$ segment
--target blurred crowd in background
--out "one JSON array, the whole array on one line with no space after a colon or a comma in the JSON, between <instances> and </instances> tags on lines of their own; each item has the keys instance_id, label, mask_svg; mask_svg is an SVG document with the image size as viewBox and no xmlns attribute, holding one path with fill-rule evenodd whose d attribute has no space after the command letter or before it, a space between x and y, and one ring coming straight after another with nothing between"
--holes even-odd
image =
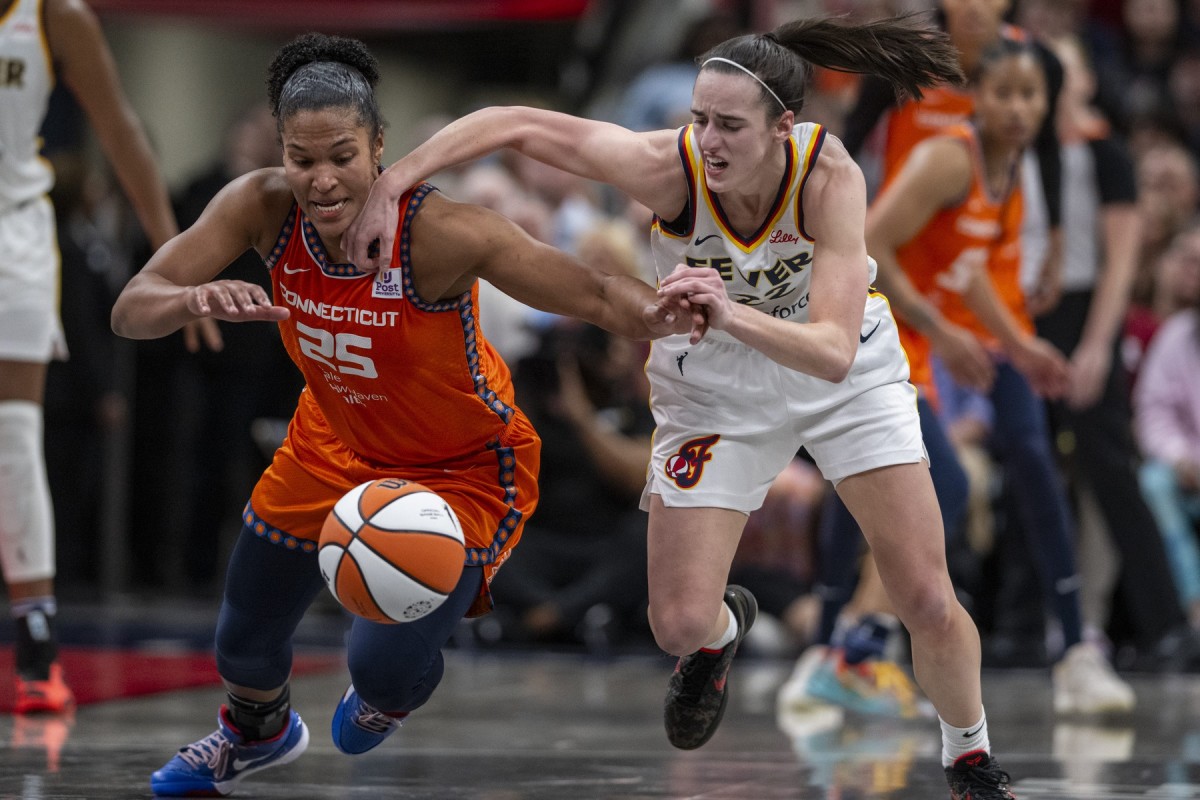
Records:
<instances>
[{"instance_id":1,"label":"blurred crowd in background","mask_svg":"<svg viewBox=\"0 0 1200 800\"><path fill-rule=\"evenodd\" d=\"M59 172L55 195L62 260L62 314L72 359L51 365L46 396L46 450L58 532L59 593L67 602L118 593L213 596L254 480L280 440L301 384L271 325L223 325L224 349L188 351L181 335L149 342L120 342L108 331L110 303L147 253L113 180L69 132L79 129L78 112L57 95L46 128L47 152ZM1112 367L1123 383L1136 441L1141 488L1159 529L1127 534L1163 538L1170 573L1126 582L1105 530L1107 520L1078 461L1080 448L1069 428L1056 427L1053 441L1078 519L1085 619L1091 635L1114 649L1118 667L1154 666L1135 606L1137 592L1172 592L1189 628L1172 634L1184 641L1200 629L1200 564L1195 533L1200 514L1200 323L1188 321L1200 313L1200 1L1179 0L1017 0L1006 18L1047 42L1074 42L1079 59L1066 73L1081 78L1087 107L1123 141L1134 163L1140 231L1136 278ZM599 648L652 645L645 617L645 515L637 509L654 429L642 366L648 346L530 310L485 286L481 303L485 332L514 369L519 401L544 438L541 503L516 554L495 579L496 613L474 624L479 641ZM1047 624L1030 557L1006 492L1004 470L989 458L989 409L944 403L947 426L971 474L973 499L967 535L947 543L956 584L985 637L985 665L1042 664L1056 657L1053 624ZM431 179L448 196L490 207L519 223L528 233L607 270L655 280L649 253L649 210L613 192L508 152ZM746 647L792 656L812 640L821 600L817 578L822 511L830 487L801 452L748 525L730 581L752 588L764 612ZM775 26L750 3L682 3L677 47L649 64L625 65L634 78L601 87L584 113L644 131L687 124L696 55L738 32ZM216 190L242 172L280 163L274 121L263 104L238 113L225 134L222 157L210 169L173 189L181 227L194 222ZM840 135L859 95L856 76L820 72L804 115ZM928 8L937 3L827 0L780 7L862 19ZM270 286L262 261L250 252L228 269L232 276ZM448 114L390 133L412 143L468 108L448 108ZM859 156L869 177L873 142Z\"/></svg>"}]
</instances>

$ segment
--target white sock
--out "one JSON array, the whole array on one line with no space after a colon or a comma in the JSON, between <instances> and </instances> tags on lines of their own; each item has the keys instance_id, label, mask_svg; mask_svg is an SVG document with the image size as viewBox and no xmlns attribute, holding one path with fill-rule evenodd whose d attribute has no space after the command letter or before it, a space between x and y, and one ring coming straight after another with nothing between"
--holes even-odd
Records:
<instances>
[{"instance_id":1,"label":"white sock","mask_svg":"<svg viewBox=\"0 0 1200 800\"><path fill-rule=\"evenodd\" d=\"M950 725L939 717L941 727L943 747L942 756L943 767L951 767L959 757L973 751L981 750L990 754L990 744L987 731L986 714L982 714L978 723L967 728L958 728Z\"/></svg>"},{"instance_id":2,"label":"white sock","mask_svg":"<svg viewBox=\"0 0 1200 800\"><path fill-rule=\"evenodd\" d=\"M734 641L738 631L738 625L736 617L733 611L726 606L728 611L728 624L725 631L717 639L710 643L703 646L702 650L711 651L718 651L722 649L727 645Z\"/></svg>"}]
</instances>

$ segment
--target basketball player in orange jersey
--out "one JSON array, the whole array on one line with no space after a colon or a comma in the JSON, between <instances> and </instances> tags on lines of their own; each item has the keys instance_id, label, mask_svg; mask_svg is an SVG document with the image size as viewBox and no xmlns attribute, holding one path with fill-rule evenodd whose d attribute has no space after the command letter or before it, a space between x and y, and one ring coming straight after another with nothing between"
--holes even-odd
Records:
<instances>
[{"instance_id":1,"label":"basketball player in orange jersey","mask_svg":"<svg viewBox=\"0 0 1200 800\"><path fill-rule=\"evenodd\" d=\"M857 26L811 18L721 43L700 58L691 109L694 122L678 130L637 133L610 124L529 108L485 108L453 123L384 172L348 236L350 258L360 265L375 266L367 245L381 237L385 251L391 240L389 220L413 181L505 146L590 179L608 182L656 212L652 236L661 293L693 311L694 332L655 340L647 367L657 428L643 504L648 510L649 618L658 646L680 658L668 686L663 718L670 743L684 749L699 747L714 734L726 706L730 662L757 612L752 595L725 582L748 514L760 505L772 481L804 445L855 515L875 552L883 582L913 640L915 673L943 720L943 764L956 797L1008 798L1007 777L992 760L981 699L979 634L956 598L947 573L941 518L929 473L905 357L885 299L869 289L875 271L864 241L866 194L864 176L838 140L814 123L797 122L814 65L855 72L873 71L909 94L940 81L962 79L947 36L894 18Z\"/></svg>"},{"instance_id":2,"label":"basketball player in orange jersey","mask_svg":"<svg viewBox=\"0 0 1200 800\"><path fill-rule=\"evenodd\" d=\"M817 582L823 608L816 642L830 647L826 655L816 648L796 668L798 683L814 668L826 673L811 684L818 698L862 710L866 701L881 711L912 692L899 672L882 658L892 631L898 628L872 568L856 569L863 539L846 507L831 492L822 514ZM974 94L970 86L943 85L933 88L919 99L910 98L898 103L892 87L872 75L862 79L856 104L847 115L843 139L849 152L859 157L865 150L877 155L880 182L885 186L893 179L913 147L950 125L969 121L974 109ZM1011 0L937 0L937 20L955 45L959 64L969 78L975 75L982 53L1000 40L1031 41L1045 73L1050 107L1054 107L1063 80L1061 66L1055 56L1023 30L1003 22ZM948 537L960 538L967 507L967 479L936 420L927 366L916 361L912 379L921 391L918 402L925 442L931 453L931 472ZM989 390L995 372L973 337L959 335L959 328L949 325L936 332L931 344L960 381L977 389ZM1047 114L1031 147L1037 156L1046 208L1055 229L1059 220L1061 165L1053 114ZM1057 298L1059 266L1058 237L1055 233L1033 302L1049 308ZM877 665L895 678L881 681L872 680ZM881 684L866 691L849 667L867 677L866 684ZM1015 256L1019 226L1010 231ZM888 700L881 706L869 697ZM818 667L813 658L825 659Z\"/></svg>"},{"instance_id":3,"label":"basketball player in orange jersey","mask_svg":"<svg viewBox=\"0 0 1200 800\"><path fill-rule=\"evenodd\" d=\"M998 355L995 378L989 393L995 413L995 452L1006 469L1040 575L1046 603L1061 624L1067 652L1053 670L1056 711L1095 713L1132 710L1136 699L1130 687L1116 675L1097 647L1083 640L1078 575L1075 569L1073 522L1050 446L1045 407L1030 388L1047 397L1061 397L1067 389L1065 359L1048 343L1035 337L1020 288L1018 259L1004 250L1012 245L1005 231L1020 224L1018 195L1015 191L1018 160L1046 109L1044 80L1035 55L1026 43L1002 40L982 54L977 74L975 123L953 126L917 146L871 208L867 218L867 244L879 262L881 280L898 313L907 350L915 360L926 358L927 334L949 324L970 331ZM979 292L976 288L989 282L995 291Z\"/></svg>"},{"instance_id":4,"label":"basketball player in orange jersey","mask_svg":"<svg viewBox=\"0 0 1200 800\"><path fill-rule=\"evenodd\" d=\"M379 175L383 124L374 93L378 67L363 45L355 41L309 33L282 48L269 69L269 93L283 147L283 167L254 171L224 187L193 226L168 242L130 282L113 307L113 328L134 339L164 336L197 317L279 323L285 346L307 381L284 442L253 491L229 566L216 636L217 664L229 691L214 733L184 748L150 779L156 795L228 794L246 775L296 759L307 746L309 732L288 701L292 633L323 584L315 548L326 514L346 491L370 479L396 477L417 481L435 491L453 508L465 532L468 558L459 584L439 609L416 621L392 626L355 618L349 635L348 661L352 682L334 714L333 741L342 752L357 754L377 746L432 695L443 674L441 649L462 617L490 610L490 578L509 556L536 504L540 441L515 405L509 371L482 334L477 312L480 277L531 306L580 317L627 337L646 338L689 326L687 314L670 315L651 287L632 278L607 275L533 240L508 220L483 208L451 202L425 183L406 192L392 221L396 242L381 272L364 273L348 263L339 241ZM252 246L270 269L275 304L257 284L214 279L228 263Z\"/></svg>"},{"instance_id":5,"label":"basketball player in orange jersey","mask_svg":"<svg viewBox=\"0 0 1200 800\"><path fill-rule=\"evenodd\" d=\"M48 362L67 356L59 312L59 262L54 213L48 195L55 179L49 163L40 156L40 131L55 80L62 80L84 111L152 246L158 247L178 231L167 193L142 126L122 90L113 58L96 17L82 0L0 0L0 561L16 627L16 712L61 712L73 706L73 695L64 681L55 638L55 533L43 449L43 400ZM215 322L204 333L215 332Z\"/></svg>"}]
</instances>

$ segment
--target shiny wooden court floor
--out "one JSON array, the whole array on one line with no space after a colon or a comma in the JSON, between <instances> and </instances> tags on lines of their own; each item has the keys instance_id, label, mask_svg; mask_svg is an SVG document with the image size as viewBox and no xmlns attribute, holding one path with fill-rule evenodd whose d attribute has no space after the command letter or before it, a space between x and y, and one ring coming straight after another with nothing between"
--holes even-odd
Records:
<instances>
[{"instance_id":1,"label":"shiny wooden court floor","mask_svg":"<svg viewBox=\"0 0 1200 800\"><path fill-rule=\"evenodd\" d=\"M774 694L791 669L791 662L741 658L730 678L732 697L722 728L708 745L692 753L672 750L661 731L660 700L671 663L664 657L643 656L603 659L579 655L450 651L445 679L434 698L378 750L354 758L337 753L328 737L332 710L347 681L341 672L296 680L292 700L312 730L311 748L295 763L248 778L233 796L247 798L369 798L517 800L688 798L711 800L945 798L936 723L849 719L837 724L827 713L777 714ZM1040 670L986 673L985 694L995 752L1012 775L1018 797L1103 800L1200 798L1200 679L1194 676L1133 675L1140 705L1133 717L1105 722L1056 719L1050 708L1049 675ZM201 689L82 707L71 720L0 717L0 800L101 799L149 798L148 776L180 746L212 731L220 695L216 689Z\"/></svg>"}]
</instances>

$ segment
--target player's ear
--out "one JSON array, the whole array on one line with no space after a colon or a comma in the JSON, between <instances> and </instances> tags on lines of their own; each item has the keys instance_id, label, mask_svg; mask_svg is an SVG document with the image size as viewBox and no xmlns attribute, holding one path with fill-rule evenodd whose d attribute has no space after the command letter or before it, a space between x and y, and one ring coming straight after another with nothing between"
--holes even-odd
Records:
<instances>
[{"instance_id":1,"label":"player's ear","mask_svg":"<svg viewBox=\"0 0 1200 800\"><path fill-rule=\"evenodd\" d=\"M384 146L384 139L382 131L377 134L377 135L372 145L372 155L373 163L377 166L381 166Z\"/></svg>"},{"instance_id":2,"label":"player's ear","mask_svg":"<svg viewBox=\"0 0 1200 800\"><path fill-rule=\"evenodd\" d=\"M784 141L791 133L795 123L795 117L794 112L790 110L785 110L777 119L775 123L773 132L775 137L780 141Z\"/></svg>"}]
</instances>

